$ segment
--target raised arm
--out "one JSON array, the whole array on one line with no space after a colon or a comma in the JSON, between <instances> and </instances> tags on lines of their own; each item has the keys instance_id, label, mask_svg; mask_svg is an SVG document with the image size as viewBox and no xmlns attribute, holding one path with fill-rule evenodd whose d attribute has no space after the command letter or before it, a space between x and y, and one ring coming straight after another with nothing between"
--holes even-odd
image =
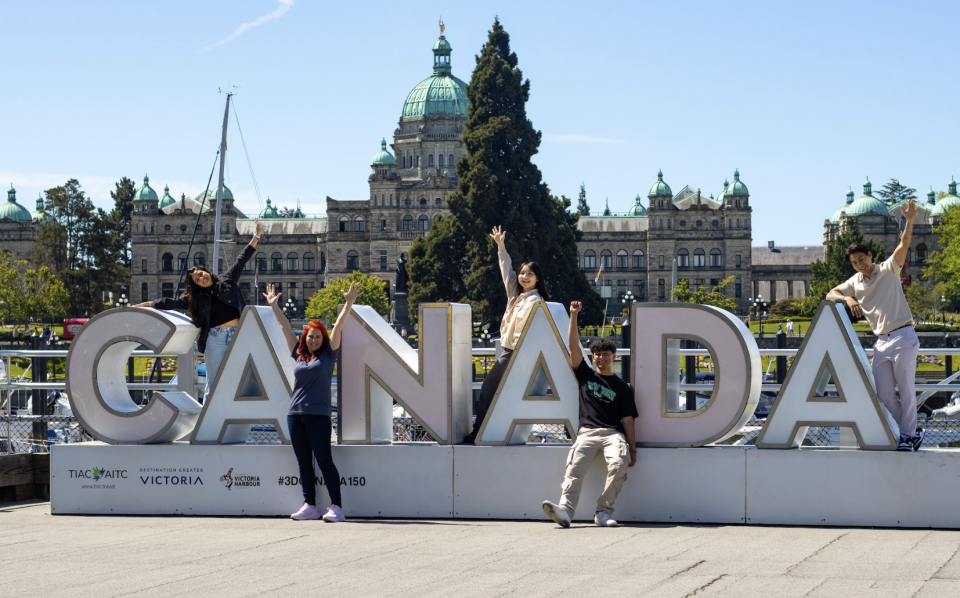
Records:
<instances>
[{"instance_id":1,"label":"raised arm","mask_svg":"<svg viewBox=\"0 0 960 598\"><path fill-rule=\"evenodd\" d=\"M133 305L133 307L147 307L165 310L188 310L188 303L184 295L179 297L171 298L161 298L157 300L144 302Z\"/></svg>"},{"instance_id":2,"label":"raised arm","mask_svg":"<svg viewBox=\"0 0 960 598\"><path fill-rule=\"evenodd\" d=\"M913 199L910 199L903 211L906 221L905 228L899 244L893 253L893 258L898 267L902 268L908 256L912 238L912 228L918 209Z\"/></svg>"},{"instance_id":3,"label":"raised arm","mask_svg":"<svg viewBox=\"0 0 960 598\"><path fill-rule=\"evenodd\" d=\"M519 287L516 274L513 270L512 265L512 261L505 247L505 234L499 226L493 228L490 236L496 242L498 250L498 259L502 277L508 299L512 298L519 294Z\"/></svg>"},{"instance_id":4,"label":"raised arm","mask_svg":"<svg viewBox=\"0 0 960 598\"><path fill-rule=\"evenodd\" d=\"M276 293L274 284L267 284L267 293L262 294L272 309L282 327L290 351L292 352L297 345L298 341L296 334L293 332L292 327L288 319L279 307L279 300L282 293Z\"/></svg>"},{"instance_id":5,"label":"raised arm","mask_svg":"<svg viewBox=\"0 0 960 598\"><path fill-rule=\"evenodd\" d=\"M577 323L578 315L582 308L582 302L575 301L570 303L570 319L568 327L568 339L570 358L570 365L574 369L579 367L583 360L583 355L580 343Z\"/></svg>"},{"instance_id":6,"label":"raised arm","mask_svg":"<svg viewBox=\"0 0 960 598\"><path fill-rule=\"evenodd\" d=\"M362 294L361 285L357 282L352 282L348 291L341 291L344 297L345 305L341 311L335 323L330 336L330 345L333 350L338 350L341 342L342 331L354 303L357 297Z\"/></svg>"},{"instance_id":7,"label":"raised arm","mask_svg":"<svg viewBox=\"0 0 960 598\"><path fill-rule=\"evenodd\" d=\"M231 280L236 280L240 275L245 265L254 254L259 239L261 235L261 226L257 218L255 218L255 233L248 244L238 255L236 261L229 271L225 273Z\"/></svg>"}]
</instances>

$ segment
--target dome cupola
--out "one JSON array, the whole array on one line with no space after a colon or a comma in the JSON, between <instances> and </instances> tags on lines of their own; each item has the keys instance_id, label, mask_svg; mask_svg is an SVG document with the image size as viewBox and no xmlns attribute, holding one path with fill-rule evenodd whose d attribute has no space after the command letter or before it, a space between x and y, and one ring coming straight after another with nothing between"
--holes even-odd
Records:
<instances>
[{"instance_id":1,"label":"dome cupola","mask_svg":"<svg viewBox=\"0 0 960 598\"><path fill-rule=\"evenodd\" d=\"M401 119L412 119L425 118L439 113L443 113L456 118L466 118L469 104L466 94L466 84L452 75L451 61L450 59L452 47L442 34L444 29L441 25L441 34L433 49L434 59L432 76L420 82L408 95L403 107Z\"/></svg>"},{"instance_id":2,"label":"dome cupola","mask_svg":"<svg viewBox=\"0 0 960 598\"><path fill-rule=\"evenodd\" d=\"M936 202L936 195L931 185L929 192L927 194L927 204L930 205L934 205Z\"/></svg>"},{"instance_id":3,"label":"dome cupola","mask_svg":"<svg viewBox=\"0 0 960 598\"><path fill-rule=\"evenodd\" d=\"M374 157L372 165L396 165L396 161L393 155L388 151L386 142L384 137L381 143L381 149Z\"/></svg>"},{"instance_id":4,"label":"dome cupola","mask_svg":"<svg viewBox=\"0 0 960 598\"><path fill-rule=\"evenodd\" d=\"M25 208L16 202L16 192L12 184L8 192L8 201L0 207L0 220L8 219L17 222L28 223L32 221L31 213Z\"/></svg>"},{"instance_id":5,"label":"dome cupola","mask_svg":"<svg viewBox=\"0 0 960 598\"><path fill-rule=\"evenodd\" d=\"M143 181L143 186L139 189L135 190L133 199L136 201L157 201L158 197L155 191L149 186L149 177L145 174Z\"/></svg>"},{"instance_id":6,"label":"dome cupola","mask_svg":"<svg viewBox=\"0 0 960 598\"><path fill-rule=\"evenodd\" d=\"M867 177L863 187L863 195L843 210L847 217L855 217L870 213L874 213L879 215L888 216L889 212L885 204L880 200L872 196L872 184Z\"/></svg>"},{"instance_id":7,"label":"dome cupola","mask_svg":"<svg viewBox=\"0 0 960 598\"><path fill-rule=\"evenodd\" d=\"M271 199L268 197L266 201L266 206L259 215L259 219L264 219L279 218L278 210L274 207L272 205Z\"/></svg>"},{"instance_id":8,"label":"dome cupola","mask_svg":"<svg viewBox=\"0 0 960 598\"><path fill-rule=\"evenodd\" d=\"M749 196L749 192L746 185L739 179L739 173L738 169L735 169L733 182L726 186L725 195Z\"/></svg>"},{"instance_id":9,"label":"dome cupola","mask_svg":"<svg viewBox=\"0 0 960 598\"><path fill-rule=\"evenodd\" d=\"M647 217L647 211L641 203L641 197L638 193L635 199L635 205L630 208L627 213L627 216L632 217Z\"/></svg>"},{"instance_id":10,"label":"dome cupola","mask_svg":"<svg viewBox=\"0 0 960 598\"><path fill-rule=\"evenodd\" d=\"M852 191L852 187L849 187L846 196L846 202L845 206L837 210L834 214L830 219L830 224L839 224L843 213L847 211L849 207L854 201L854 192Z\"/></svg>"},{"instance_id":11,"label":"dome cupola","mask_svg":"<svg viewBox=\"0 0 960 598\"><path fill-rule=\"evenodd\" d=\"M668 184L664 183L662 170L658 170L658 180L650 189L648 195L649 197L660 196L673 196L672 191Z\"/></svg>"},{"instance_id":12,"label":"dome cupola","mask_svg":"<svg viewBox=\"0 0 960 598\"><path fill-rule=\"evenodd\" d=\"M45 212L44 205L44 200L41 194L39 195L36 201L36 210L31 215L31 219L35 222L42 224L50 221L51 219L49 215Z\"/></svg>"},{"instance_id":13,"label":"dome cupola","mask_svg":"<svg viewBox=\"0 0 960 598\"><path fill-rule=\"evenodd\" d=\"M952 177L948 185L949 193L935 203L930 212L932 216L940 217L948 209L958 205L960 205L960 197L957 196L956 191L956 183Z\"/></svg>"},{"instance_id":14,"label":"dome cupola","mask_svg":"<svg viewBox=\"0 0 960 598\"><path fill-rule=\"evenodd\" d=\"M165 185L164 191L164 195L160 199L158 207L159 210L165 210L165 209L173 206L177 203L176 199L172 197L169 193L169 186Z\"/></svg>"}]
</instances>

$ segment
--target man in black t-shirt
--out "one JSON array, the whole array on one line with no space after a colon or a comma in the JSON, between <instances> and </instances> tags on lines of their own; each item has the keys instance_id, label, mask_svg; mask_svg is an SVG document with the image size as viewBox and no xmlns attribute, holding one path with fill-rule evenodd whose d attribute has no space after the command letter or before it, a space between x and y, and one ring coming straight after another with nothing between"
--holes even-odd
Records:
<instances>
[{"instance_id":1,"label":"man in black t-shirt","mask_svg":"<svg viewBox=\"0 0 960 598\"><path fill-rule=\"evenodd\" d=\"M569 452L559 505L545 500L542 506L546 515L563 527L569 527L578 502L583 480L597 453L602 451L607 465L607 477L603 492L599 498L594 521L599 526L616 527L617 523L611 516L614 510L613 505L627 476L627 468L636 464L636 450L634 420L638 415L633 392L629 384L613 374L612 368L617 346L611 340L601 339L593 342L590 348L596 372L585 361L581 350L576 318L583 305L579 302L572 302L570 308L570 323L568 329L570 361L579 385L579 427L576 440Z\"/></svg>"}]
</instances>

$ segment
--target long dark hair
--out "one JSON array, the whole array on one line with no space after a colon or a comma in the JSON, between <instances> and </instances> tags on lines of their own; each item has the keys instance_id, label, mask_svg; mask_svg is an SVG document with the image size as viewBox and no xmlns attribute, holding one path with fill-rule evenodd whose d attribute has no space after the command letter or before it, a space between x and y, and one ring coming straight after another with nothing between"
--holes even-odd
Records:
<instances>
[{"instance_id":1,"label":"long dark hair","mask_svg":"<svg viewBox=\"0 0 960 598\"><path fill-rule=\"evenodd\" d=\"M517 272L519 273L525 266L535 275L537 280L536 285L536 289L544 302L549 301L549 296L546 287L545 281L540 267L537 262L529 261L531 262L523 262Z\"/></svg>"},{"instance_id":2,"label":"long dark hair","mask_svg":"<svg viewBox=\"0 0 960 598\"><path fill-rule=\"evenodd\" d=\"M216 286L219 282L219 277L202 266L196 266L188 269L185 284L185 291L182 297L187 301L188 309L191 319L195 326L201 327L198 298L200 294ZM199 271L205 272L210 275L212 282L211 287L202 287L195 283L193 279L192 274Z\"/></svg>"}]
</instances>

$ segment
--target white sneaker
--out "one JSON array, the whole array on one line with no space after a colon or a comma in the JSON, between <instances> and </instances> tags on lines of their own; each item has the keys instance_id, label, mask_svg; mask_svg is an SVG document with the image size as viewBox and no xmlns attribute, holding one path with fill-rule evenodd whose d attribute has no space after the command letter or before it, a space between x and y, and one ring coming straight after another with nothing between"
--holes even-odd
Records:
<instances>
[{"instance_id":1,"label":"white sneaker","mask_svg":"<svg viewBox=\"0 0 960 598\"><path fill-rule=\"evenodd\" d=\"M562 527L567 528L570 526L571 519L565 508L559 506L548 501L544 501L542 504L542 509L547 516Z\"/></svg>"},{"instance_id":2,"label":"white sneaker","mask_svg":"<svg viewBox=\"0 0 960 598\"><path fill-rule=\"evenodd\" d=\"M304 503L298 512L291 515L291 519L296 520L313 520L320 519L320 514L314 506Z\"/></svg>"},{"instance_id":3,"label":"white sneaker","mask_svg":"<svg viewBox=\"0 0 960 598\"><path fill-rule=\"evenodd\" d=\"M322 518L326 522L341 522L345 521L345 516L342 511L341 507L331 504Z\"/></svg>"},{"instance_id":4,"label":"white sneaker","mask_svg":"<svg viewBox=\"0 0 960 598\"><path fill-rule=\"evenodd\" d=\"M598 511L595 516L595 524L602 527L618 527L618 522L614 519L607 513L603 511Z\"/></svg>"}]
</instances>

